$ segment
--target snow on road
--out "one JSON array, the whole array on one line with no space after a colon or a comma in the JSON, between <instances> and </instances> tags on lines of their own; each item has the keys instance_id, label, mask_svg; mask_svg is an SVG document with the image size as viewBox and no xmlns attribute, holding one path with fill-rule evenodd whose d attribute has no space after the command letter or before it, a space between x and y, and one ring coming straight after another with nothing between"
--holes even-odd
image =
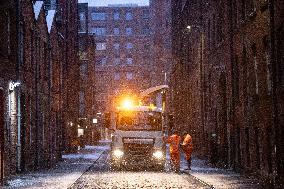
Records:
<instances>
[{"instance_id":1,"label":"snow on road","mask_svg":"<svg viewBox=\"0 0 284 189\"><path fill-rule=\"evenodd\" d=\"M105 172L103 173L90 173L86 175L77 183L71 188L73 189L77 188L92 189L139 189L141 188L146 189L185 189L192 188L199 189L210 188L202 184L188 175L184 174L180 174L168 172Z\"/></svg>"},{"instance_id":2,"label":"snow on road","mask_svg":"<svg viewBox=\"0 0 284 189\"><path fill-rule=\"evenodd\" d=\"M46 170L35 171L33 172L16 175L15 177L8 181L8 186L2 187L5 189L15 189L13 188L22 189L66 189L79 178L82 174L84 172L97 160L104 150L106 150L110 147L106 146L86 146L86 148L79 151L79 153L73 154L69 154L63 155L63 161L59 162L54 168Z\"/></svg>"}]
</instances>

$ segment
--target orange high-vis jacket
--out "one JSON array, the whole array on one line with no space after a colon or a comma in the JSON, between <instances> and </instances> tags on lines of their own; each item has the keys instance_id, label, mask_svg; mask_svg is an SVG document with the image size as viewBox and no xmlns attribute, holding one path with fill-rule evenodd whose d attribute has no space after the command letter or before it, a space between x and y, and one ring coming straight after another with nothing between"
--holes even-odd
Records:
<instances>
[{"instance_id":1,"label":"orange high-vis jacket","mask_svg":"<svg viewBox=\"0 0 284 189\"><path fill-rule=\"evenodd\" d=\"M189 134L187 134L184 139L182 145L183 152L185 153L187 161L189 159L190 159L193 149L193 145L192 138Z\"/></svg>"},{"instance_id":2,"label":"orange high-vis jacket","mask_svg":"<svg viewBox=\"0 0 284 189\"><path fill-rule=\"evenodd\" d=\"M173 153L179 153L179 146L181 139L181 137L179 135L175 134L171 135L170 137L167 137L169 138L165 141L170 144L170 151L171 155Z\"/></svg>"}]
</instances>

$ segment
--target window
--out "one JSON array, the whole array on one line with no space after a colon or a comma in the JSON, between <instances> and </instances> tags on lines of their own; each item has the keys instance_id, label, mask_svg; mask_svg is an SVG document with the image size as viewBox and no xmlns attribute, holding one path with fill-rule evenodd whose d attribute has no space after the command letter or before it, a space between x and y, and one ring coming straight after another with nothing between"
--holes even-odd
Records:
<instances>
[{"instance_id":1,"label":"window","mask_svg":"<svg viewBox=\"0 0 284 189\"><path fill-rule=\"evenodd\" d=\"M97 65L101 66L105 66L107 63L107 58L106 57L102 57L102 58L97 59L96 63L97 61Z\"/></svg>"},{"instance_id":2,"label":"window","mask_svg":"<svg viewBox=\"0 0 284 189\"><path fill-rule=\"evenodd\" d=\"M120 58L114 58L114 65L119 65L120 63Z\"/></svg>"},{"instance_id":3,"label":"window","mask_svg":"<svg viewBox=\"0 0 284 189\"><path fill-rule=\"evenodd\" d=\"M150 28L148 27L144 27L142 30L142 34L145 35L149 35L150 33Z\"/></svg>"},{"instance_id":4,"label":"window","mask_svg":"<svg viewBox=\"0 0 284 189\"><path fill-rule=\"evenodd\" d=\"M86 20L86 17L84 12L81 12L79 15L81 21Z\"/></svg>"},{"instance_id":5,"label":"window","mask_svg":"<svg viewBox=\"0 0 284 189\"><path fill-rule=\"evenodd\" d=\"M87 77L87 64L82 64L80 67L80 74L82 79L85 80Z\"/></svg>"},{"instance_id":6,"label":"window","mask_svg":"<svg viewBox=\"0 0 284 189\"><path fill-rule=\"evenodd\" d=\"M147 42L144 46L145 50L150 50L150 46L152 46L148 43Z\"/></svg>"},{"instance_id":7,"label":"window","mask_svg":"<svg viewBox=\"0 0 284 189\"><path fill-rule=\"evenodd\" d=\"M127 62L125 62L129 65L132 65L133 63L133 58L127 58Z\"/></svg>"},{"instance_id":8,"label":"window","mask_svg":"<svg viewBox=\"0 0 284 189\"><path fill-rule=\"evenodd\" d=\"M148 10L143 10L142 17L144 19L149 19L150 17L150 11Z\"/></svg>"},{"instance_id":9,"label":"window","mask_svg":"<svg viewBox=\"0 0 284 189\"><path fill-rule=\"evenodd\" d=\"M130 27L126 28L126 35L132 35L133 34L132 29L133 28L128 28Z\"/></svg>"},{"instance_id":10,"label":"window","mask_svg":"<svg viewBox=\"0 0 284 189\"><path fill-rule=\"evenodd\" d=\"M127 21L128 20L132 20L133 18L132 13L131 12L127 12L125 17Z\"/></svg>"},{"instance_id":11,"label":"window","mask_svg":"<svg viewBox=\"0 0 284 189\"><path fill-rule=\"evenodd\" d=\"M133 48L133 44L131 43L127 43L126 45L126 49L132 49Z\"/></svg>"},{"instance_id":12,"label":"window","mask_svg":"<svg viewBox=\"0 0 284 189\"><path fill-rule=\"evenodd\" d=\"M116 80L119 80L120 78L120 73L116 72L114 76L115 81Z\"/></svg>"},{"instance_id":13,"label":"window","mask_svg":"<svg viewBox=\"0 0 284 189\"><path fill-rule=\"evenodd\" d=\"M120 28L114 28L114 35L119 35L120 30L118 29Z\"/></svg>"},{"instance_id":14,"label":"window","mask_svg":"<svg viewBox=\"0 0 284 189\"><path fill-rule=\"evenodd\" d=\"M107 15L105 14L107 13L93 13L91 14L92 20L106 20Z\"/></svg>"},{"instance_id":15,"label":"window","mask_svg":"<svg viewBox=\"0 0 284 189\"><path fill-rule=\"evenodd\" d=\"M79 108L79 112L81 116L84 115L85 111L85 95L84 91L80 91L79 94L79 105L80 103Z\"/></svg>"},{"instance_id":16,"label":"window","mask_svg":"<svg viewBox=\"0 0 284 189\"><path fill-rule=\"evenodd\" d=\"M96 27L98 28L93 28L92 27L91 32L98 36L101 36L106 35L106 28L100 27Z\"/></svg>"},{"instance_id":17,"label":"window","mask_svg":"<svg viewBox=\"0 0 284 189\"><path fill-rule=\"evenodd\" d=\"M115 43L113 46L115 50L119 50L120 45L118 44L120 43Z\"/></svg>"},{"instance_id":18,"label":"window","mask_svg":"<svg viewBox=\"0 0 284 189\"><path fill-rule=\"evenodd\" d=\"M113 16L114 20L119 20L120 18L120 13L119 12L115 12Z\"/></svg>"},{"instance_id":19,"label":"window","mask_svg":"<svg viewBox=\"0 0 284 189\"><path fill-rule=\"evenodd\" d=\"M104 42L100 43L97 43L96 46L96 50L106 50L106 43Z\"/></svg>"},{"instance_id":20,"label":"window","mask_svg":"<svg viewBox=\"0 0 284 189\"><path fill-rule=\"evenodd\" d=\"M133 73L131 72L127 72L126 75L126 77L128 80L132 80L133 78Z\"/></svg>"}]
</instances>

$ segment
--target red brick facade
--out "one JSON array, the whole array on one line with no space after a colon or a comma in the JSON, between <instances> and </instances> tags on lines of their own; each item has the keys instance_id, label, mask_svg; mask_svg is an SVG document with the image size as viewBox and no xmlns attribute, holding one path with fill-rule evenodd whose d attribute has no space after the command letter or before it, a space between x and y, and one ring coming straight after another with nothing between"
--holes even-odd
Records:
<instances>
[{"instance_id":1,"label":"red brick facade","mask_svg":"<svg viewBox=\"0 0 284 189\"><path fill-rule=\"evenodd\" d=\"M0 17L1 21L1 41L6 41L1 46L1 73L7 73L0 76L1 102L1 111L0 118L1 135L0 165L1 175L0 179L1 183L11 175L23 171L53 166L55 162L59 160L62 152L67 146L63 147L63 137L69 135L64 133L69 122L68 116L78 121L78 98L74 98L74 91L78 91L76 85L79 68L77 53L78 46L76 41L77 31L73 29L77 27L77 22L68 22L68 27L62 24L62 18L68 14L61 10L65 10L64 7L72 7L72 15L70 12L67 20L76 20L77 11L76 6L77 2L63 1L58 4L49 5L55 1L46 1L45 4L41 1L26 1L15 1L15 3L5 3L0 5L1 13ZM71 102L67 103L63 100L72 98L69 96L73 96ZM69 69L64 63L68 63ZM69 36L67 41L66 32ZM68 53L66 48L68 45Z\"/></svg>"},{"instance_id":2,"label":"red brick facade","mask_svg":"<svg viewBox=\"0 0 284 189\"><path fill-rule=\"evenodd\" d=\"M174 99L177 104L181 98L183 106L176 105L177 118L183 119L182 123L177 124L194 125L195 129L182 125L183 129L191 130L196 138L197 149L196 153L208 157L214 163L253 173L273 181L276 177L277 182L283 178L283 108L282 104L283 94L283 38L278 33L283 30L283 2L275 1L194 1L188 0L186 1L172 1L174 31L173 36L174 45L175 68L173 84L175 92ZM199 109L195 110L191 104L199 104ZM201 118L192 122L192 119L197 117ZM192 26L189 31L186 26ZM192 113L197 112L198 116Z\"/></svg>"}]
</instances>

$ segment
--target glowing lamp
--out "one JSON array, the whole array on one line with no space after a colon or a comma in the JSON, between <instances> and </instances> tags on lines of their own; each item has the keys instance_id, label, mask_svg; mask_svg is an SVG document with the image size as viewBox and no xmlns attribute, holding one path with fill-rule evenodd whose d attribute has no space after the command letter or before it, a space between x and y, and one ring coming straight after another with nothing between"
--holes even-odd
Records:
<instances>
[{"instance_id":1,"label":"glowing lamp","mask_svg":"<svg viewBox=\"0 0 284 189\"><path fill-rule=\"evenodd\" d=\"M133 107L133 101L130 99L125 99L122 103L122 107L125 109L129 109Z\"/></svg>"}]
</instances>

